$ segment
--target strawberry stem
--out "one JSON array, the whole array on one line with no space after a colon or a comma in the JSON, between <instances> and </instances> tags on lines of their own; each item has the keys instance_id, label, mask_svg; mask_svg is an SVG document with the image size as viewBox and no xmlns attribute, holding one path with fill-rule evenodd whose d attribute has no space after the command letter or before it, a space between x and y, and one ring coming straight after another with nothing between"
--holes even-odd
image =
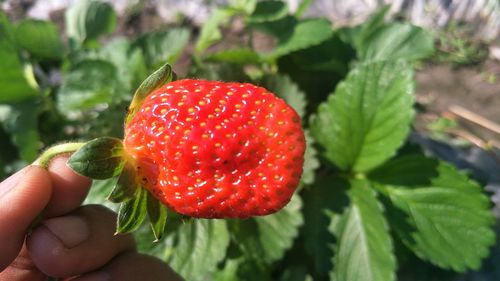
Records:
<instances>
[{"instance_id":1,"label":"strawberry stem","mask_svg":"<svg viewBox=\"0 0 500 281\"><path fill-rule=\"evenodd\" d=\"M37 165L45 169L48 169L49 165L52 160L53 159L59 155L69 153L75 152L85 144L84 142L77 142L73 143L64 143L53 146L44 151L40 156L34 163L34 165Z\"/></svg>"}]
</instances>

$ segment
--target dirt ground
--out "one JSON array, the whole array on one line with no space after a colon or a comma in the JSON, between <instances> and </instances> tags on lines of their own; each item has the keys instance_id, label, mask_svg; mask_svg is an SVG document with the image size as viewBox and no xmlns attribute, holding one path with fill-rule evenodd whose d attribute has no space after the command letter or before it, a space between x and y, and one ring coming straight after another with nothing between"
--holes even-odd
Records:
<instances>
[{"instance_id":1,"label":"dirt ground","mask_svg":"<svg viewBox=\"0 0 500 281\"><path fill-rule=\"evenodd\" d=\"M423 106L423 110L419 115L417 119L417 129L425 131L427 124L440 116L453 118L459 122L461 129L487 142L491 142L500 143L500 135L489 129L486 129L477 123L468 121L464 118L453 113L452 106L458 106L471 112L481 116L500 126L500 62L490 59L477 66L455 67L451 65L442 64L436 65L428 65L416 73L417 85L416 83L417 101Z\"/></svg>"}]
</instances>

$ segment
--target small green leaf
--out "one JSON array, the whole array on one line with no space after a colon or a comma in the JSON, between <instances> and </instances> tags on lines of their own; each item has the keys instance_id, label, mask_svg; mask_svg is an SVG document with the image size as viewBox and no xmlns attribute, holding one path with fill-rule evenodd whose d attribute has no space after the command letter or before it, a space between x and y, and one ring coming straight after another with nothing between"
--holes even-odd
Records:
<instances>
[{"instance_id":1,"label":"small green leaf","mask_svg":"<svg viewBox=\"0 0 500 281\"><path fill-rule=\"evenodd\" d=\"M298 114L302 119L305 115L305 111L307 103L306 100L305 95L291 79L288 76L276 74L274 75L269 75L265 76L262 82L264 87L265 87L279 97L285 100Z\"/></svg>"},{"instance_id":2,"label":"small green leaf","mask_svg":"<svg viewBox=\"0 0 500 281\"><path fill-rule=\"evenodd\" d=\"M8 113L3 121L5 131L10 134L11 140L18 150L20 158L28 163L33 162L36 158L41 147L41 142L38 130L39 102L33 101L26 101L28 102L18 103L8 107Z\"/></svg>"},{"instance_id":3,"label":"small green leaf","mask_svg":"<svg viewBox=\"0 0 500 281\"><path fill-rule=\"evenodd\" d=\"M88 59L80 62L71 68L69 72L63 75L62 83L57 96L57 104L60 111L66 116L71 117L76 113L80 113L86 110L92 109L99 105L104 105L110 103L116 94L118 87L117 69L112 63L102 60L92 60Z\"/></svg>"},{"instance_id":4,"label":"small green leaf","mask_svg":"<svg viewBox=\"0 0 500 281\"><path fill-rule=\"evenodd\" d=\"M423 59L428 57L434 53L434 41L433 37L430 33L419 27L410 24L396 23L391 23L377 30L367 38L365 43L362 48L358 50L359 57L364 61L374 60L400 59L412 60Z\"/></svg>"},{"instance_id":5,"label":"small green leaf","mask_svg":"<svg viewBox=\"0 0 500 281\"><path fill-rule=\"evenodd\" d=\"M199 56L209 47L213 44L219 41L222 37L220 26L228 23L230 18L235 14L235 10L220 7L216 8L209 18L203 25L198 38L195 44L195 54Z\"/></svg>"},{"instance_id":6,"label":"small green leaf","mask_svg":"<svg viewBox=\"0 0 500 281\"><path fill-rule=\"evenodd\" d=\"M314 183L315 179L315 174L316 170L320 167L320 163L317 157L317 152L314 146L315 142L310 133L308 129L304 131L306 140L306 148L304 156L303 173L301 179L301 183L307 185Z\"/></svg>"},{"instance_id":7,"label":"small green leaf","mask_svg":"<svg viewBox=\"0 0 500 281\"><path fill-rule=\"evenodd\" d=\"M120 206L110 201L106 200L106 198L115 186L118 179L118 177L114 177L109 179L101 180L93 180L88 194L83 203L83 205L94 204L99 204L104 206L116 212L117 212Z\"/></svg>"},{"instance_id":8,"label":"small green leaf","mask_svg":"<svg viewBox=\"0 0 500 281\"><path fill-rule=\"evenodd\" d=\"M288 14L288 8L285 2L281 1L273 0L268 0L264 1L258 1L253 12L247 19L250 22L261 22L278 20L282 18Z\"/></svg>"},{"instance_id":9,"label":"small green leaf","mask_svg":"<svg viewBox=\"0 0 500 281\"><path fill-rule=\"evenodd\" d=\"M120 208L118 212L117 227L117 233L127 233L132 232L138 228L141 224L145 218L147 213L147 195L148 191L143 188L138 188L134 199L121 203Z\"/></svg>"},{"instance_id":10,"label":"small green leaf","mask_svg":"<svg viewBox=\"0 0 500 281\"><path fill-rule=\"evenodd\" d=\"M208 55L203 59L210 62L221 62L244 65L249 64L257 64L261 62L261 56L253 50L248 48L235 48L233 49L224 49Z\"/></svg>"},{"instance_id":11,"label":"small green leaf","mask_svg":"<svg viewBox=\"0 0 500 281\"><path fill-rule=\"evenodd\" d=\"M65 18L66 28L66 32L71 41L79 45L88 40L95 39L101 35L112 32L115 28L117 19L114 11L111 5L107 3L95 0L83 0L78 2L74 5L71 5L66 11Z\"/></svg>"},{"instance_id":12,"label":"small green leaf","mask_svg":"<svg viewBox=\"0 0 500 281\"><path fill-rule=\"evenodd\" d=\"M438 169L439 161L435 159L426 157L420 154L411 154L394 158L373 170L368 175L370 180L374 182L381 183L385 185L408 186L416 186L431 185L431 179L438 176Z\"/></svg>"},{"instance_id":13,"label":"small green leaf","mask_svg":"<svg viewBox=\"0 0 500 281\"><path fill-rule=\"evenodd\" d=\"M73 170L82 175L96 179L105 179L116 176L120 173L124 164L123 153L123 146L120 139L108 137L101 137L88 142L71 156L68 162L68 164Z\"/></svg>"},{"instance_id":14,"label":"small green leaf","mask_svg":"<svg viewBox=\"0 0 500 281\"><path fill-rule=\"evenodd\" d=\"M0 103L15 103L25 101L38 95L36 83L30 83L35 80L29 80L29 77L34 77L31 68L24 68L20 61L15 44L13 29L6 16L3 12L0 11L0 74Z\"/></svg>"},{"instance_id":15,"label":"small green leaf","mask_svg":"<svg viewBox=\"0 0 500 281\"><path fill-rule=\"evenodd\" d=\"M118 96L125 100L129 101L132 97L130 93L136 89L148 74L144 56L141 49L134 48L128 39L119 37L113 39L100 49L98 51L97 58L111 62L117 70L117 77L124 89Z\"/></svg>"},{"instance_id":16,"label":"small green leaf","mask_svg":"<svg viewBox=\"0 0 500 281\"><path fill-rule=\"evenodd\" d=\"M218 264L225 258L230 240L226 220L219 220L195 219L181 225L178 230L172 233L164 239L163 245L165 248L161 257L164 260L171 266L173 270L179 274L186 280L206 280L208 275L216 270Z\"/></svg>"},{"instance_id":17,"label":"small green leaf","mask_svg":"<svg viewBox=\"0 0 500 281\"><path fill-rule=\"evenodd\" d=\"M307 225L303 229L305 251L312 257L312 261L316 272L323 276L327 276L332 267L331 258L333 254L332 249L328 245L333 244L335 240L333 235L328 229L330 222L330 213L336 213L340 214L349 202L346 193L349 184L344 178L329 175L320 178L309 188L303 191L304 197L304 219Z\"/></svg>"},{"instance_id":18,"label":"small green leaf","mask_svg":"<svg viewBox=\"0 0 500 281\"><path fill-rule=\"evenodd\" d=\"M17 44L24 49L37 58L51 60L60 59L63 54L63 46L59 38L59 33L55 24L50 22L32 19L27 19L20 22L15 29L15 35Z\"/></svg>"},{"instance_id":19,"label":"small green leaf","mask_svg":"<svg viewBox=\"0 0 500 281\"><path fill-rule=\"evenodd\" d=\"M165 231L165 227L167 218L167 210L165 206L160 203L158 199L157 199L148 191L147 206L147 210L150 223L153 233L155 237L155 242L159 241L163 236Z\"/></svg>"},{"instance_id":20,"label":"small green leaf","mask_svg":"<svg viewBox=\"0 0 500 281\"><path fill-rule=\"evenodd\" d=\"M189 40L190 34L189 30L184 28L172 28L165 31L159 31L142 34L133 44L133 46L142 50L145 58L146 65L151 69L156 69L163 65L166 62L170 64L174 63L182 52Z\"/></svg>"},{"instance_id":21,"label":"small green leaf","mask_svg":"<svg viewBox=\"0 0 500 281\"><path fill-rule=\"evenodd\" d=\"M298 20L291 16L287 16L277 21L252 24L254 27L277 38L278 42L276 48L270 53L263 54L264 57L269 60L273 60L290 53L316 45L328 39L333 33L331 25L329 21L325 19L314 19Z\"/></svg>"},{"instance_id":22,"label":"small green leaf","mask_svg":"<svg viewBox=\"0 0 500 281\"><path fill-rule=\"evenodd\" d=\"M331 279L335 280L364 281L368 280L373 281L388 281L395 280L396 263L393 251L392 243L387 223L384 217L382 206L378 201L375 193L366 181L351 181L352 186L348 193L351 200L351 205L346 211L341 219L341 222L330 229L337 238L338 243L334 259L334 268L330 275Z\"/></svg>"},{"instance_id":23,"label":"small green leaf","mask_svg":"<svg viewBox=\"0 0 500 281\"><path fill-rule=\"evenodd\" d=\"M334 34L328 39L320 44L291 54L291 58L297 66L309 72L312 71L330 71L338 74L344 76L348 73L348 63L351 57L353 57L353 52L350 46L346 44L340 39L338 34Z\"/></svg>"},{"instance_id":24,"label":"small green leaf","mask_svg":"<svg viewBox=\"0 0 500 281\"><path fill-rule=\"evenodd\" d=\"M390 5L385 5L376 11L362 24L357 26L351 27L345 27L340 29L340 33L342 34L344 41L350 43L354 46L356 50L360 50L364 49L366 45L370 43L369 38L379 30L385 26L385 20L386 16L390 9Z\"/></svg>"},{"instance_id":25,"label":"small green leaf","mask_svg":"<svg viewBox=\"0 0 500 281\"><path fill-rule=\"evenodd\" d=\"M490 247L495 244L495 234L492 228L495 222L488 197L482 192L481 187L451 166L442 162L427 158L422 155L410 155L395 159L382 166L369 176L390 199L392 204L388 204L388 211L390 222L393 228L407 246L421 258L427 260L440 267L461 272L471 269L479 269L482 259L488 256ZM419 178L414 182L410 181Z\"/></svg>"},{"instance_id":26,"label":"small green leaf","mask_svg":"<svg viewBox=\"0 0 500 281\"><path fill-rule=\"evenodd\" d=\"M309 107L315 108L321 102L325 100L341 79L344 79L355 57L355 54L351 46L345 43L339 38L339 34L335 32L326 40L316 45L300 50L291 53L279 58L277 62L280 73L288 75L299 87L303 91L307 94L307 99Z\"/></svg>"},{"instance_id":27,"label":"small green leaf","mask_svg":"<svg viewBox=\"0 0 500 281\"><path fill-rule=\"evenodd\" d=\"M230 221L230 227L232 236L234 241L245 255L248 259L265 262L269 264L283 257L286 250L292 246L294 240L298 235L298 227L303 224L303 219L300 210L302 203L299 196L294 196L289 204L282 210L274 214L262 217L258 217L248 220L234 220Z\"/></svg>"},{"instance_id":28,"label":"small green leaf","mask_svg":"<svg viewBox=\"0 0 500 281\"><path fill-rule=\"evenodd\" d=\"M108 196L108 200L114 203L118 203L133 199L137 189L141 188L136 178L136 169L133 164L128 161L124 161L123 168L117 182L115 186L111 192Z\"/></svg>"},{"instance_id":29,"label":"small green leaf","mask_svg":"<svg viewBox=\"0 0 500 281\"><path fill-rule=\"evenodd\" d=\"M367 171L379 165L391 157L402 144L408 135L414 114L412 107L414 102L413 89L413 72L409 65L402 61L385 61L373 63L362 64L352 70L344 82L340 83L334 93L329 96L328 100L319 106L317 115L311 118L311 131L317 142L326 148L325 156L340 168L344 170L353 170L359 172Z\"/></svg>"},{"instance_id":30,"label":"small green leaf","mask_svg":"<svg viewBox=\"0 0 500 281\"><path fill-rule=\"evenodd\" d=\"M136 91L129 107L128 113L126 119L126 123L130 122L139 109L143 101L151 92L160 87L166 83L171 81L174 79L175 73L173 73L171 66L168 64L166 64L157 70L144 80Z\"/></svg>"}]
</instances>

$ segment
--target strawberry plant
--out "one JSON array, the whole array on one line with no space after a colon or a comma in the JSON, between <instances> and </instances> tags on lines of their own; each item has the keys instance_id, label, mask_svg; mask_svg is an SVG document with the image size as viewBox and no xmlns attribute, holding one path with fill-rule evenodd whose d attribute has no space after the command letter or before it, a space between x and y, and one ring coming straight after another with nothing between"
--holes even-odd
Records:
<instances>
[{"instance_id":1,"label":"strawberry plant","mask_svg":"<svg viewBox=\"0 0 500 281\"><path fill-rule=\"evenodd\" d=\"M230 1L230 5L218 7L197 33L190 26L165 27L129 38L116 35L117 16L109 4L94 0L80 1L66 11L64 37L53 22L30 19L13 22L0 11L0 148L0 174L7 175L38 158L41 166L57 154L73 152L69 165L78 172L96 178L86 203L103 204L118 211L118 232L134 231L140 250L163 260L187 280L302 280L377 281L406 280L410 268L412 280L449 280L466 271L479 269L495 244L494 220L490 201L480 185L453 165L433 157L409 140L415 115L414 66L434 53L434 39L430 33L406 22L385 22L386 7L359 26L335 28L326 19L301 17L309 1L304 1L296 13L291 13L284 1ZM244 26L237 41L227 45L224 38L241 22ZM175 74L176 66L189 64L187 70ZM147 215L151 224L142 223Z\"/></svg>"}]
</instances>

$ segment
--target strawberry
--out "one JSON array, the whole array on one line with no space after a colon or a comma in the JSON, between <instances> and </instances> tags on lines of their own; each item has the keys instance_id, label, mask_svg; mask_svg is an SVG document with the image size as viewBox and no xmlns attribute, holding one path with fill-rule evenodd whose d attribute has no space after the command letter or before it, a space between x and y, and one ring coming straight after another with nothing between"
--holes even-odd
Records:
<instances>
[{"instance_id":1,"label":"strawberry","mask_svg":"<svg viewBox=\"0 0 500 281\"><path fill-rule=\"evenodd\" d=\"M299 183L304 159L305 140L299 117L295 111L282 100L263 88L250 84L185 79L168 83L150 93L130 121L126 123L123 147L127 160L133 163L142 185L165 205L181 214L202 218L242 218L271 214L283 208L289 201Z\"/></svg>"}]
</instances>

